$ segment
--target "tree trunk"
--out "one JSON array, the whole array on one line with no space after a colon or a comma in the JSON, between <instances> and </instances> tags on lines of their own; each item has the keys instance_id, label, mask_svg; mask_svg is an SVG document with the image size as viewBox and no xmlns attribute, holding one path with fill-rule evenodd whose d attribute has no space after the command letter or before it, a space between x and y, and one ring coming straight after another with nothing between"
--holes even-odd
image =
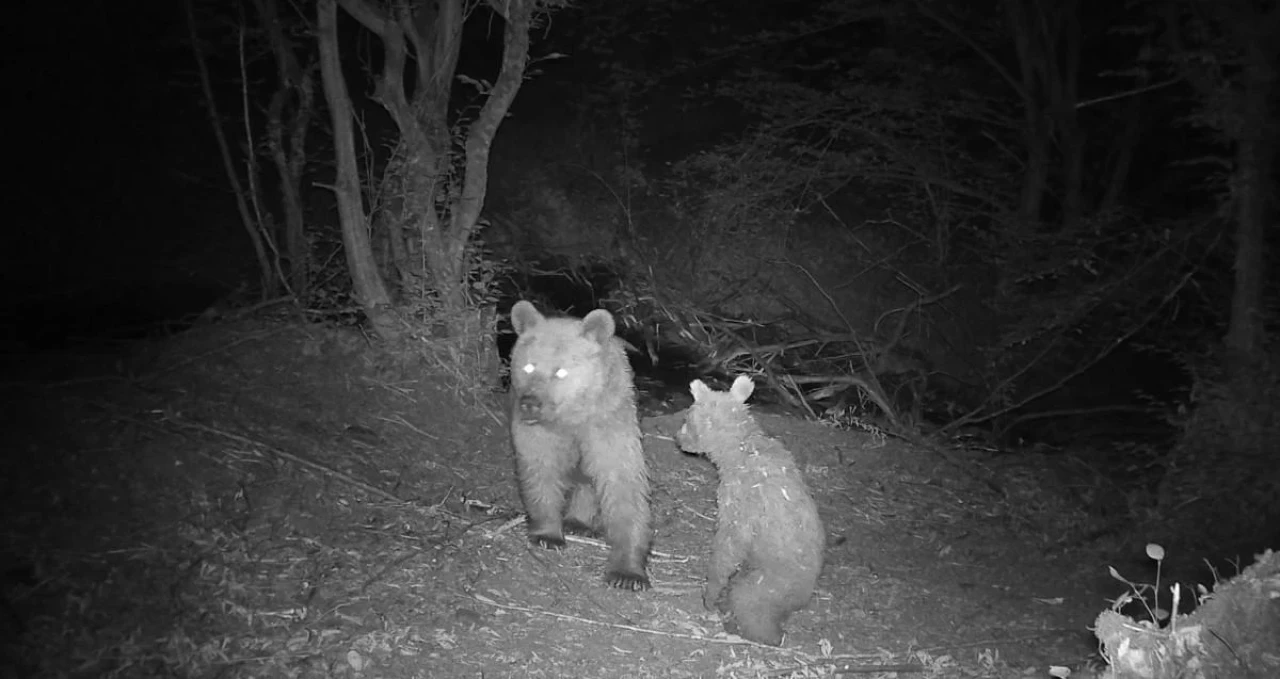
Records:
<instances>
[{"instance_id":1,"label":"tree trunk","mask_svg":"<svg viewBox=\"0 0 1280 679\"><path fill-rule=\"evenodd\" d=\"M1084 215L1083 177L1085 166L1086 136L1079 123L1078 99L1081 31L1079 21L1078 0L1042 0L1039 4L1043 13L1049 13L1053 18L1046 30L1046 86L1053 102L1061 159L1063 197L1061 227L1064 231L1073 231L1081 225Z\"/></svg>"},{"instance_id":2,"label":"tree trunk","mask_svg":"<svg viewBox=\"0 0 1280 679\"><path fill-rule=\"evenodd\" d=\"M1272 165L1276 149L1277 129L1273 108L1277 82L1277 62L1280 52L1275 36L1280 29L1280 8L1247 2L1222 2L1211 4L1189 3L1182 8L1175 6L1166 9L1166 24L1172 28L1165 33L1173 54L1183 56L1195 55L1195 49L1218 49L1224 62L1228 58L1239 63L1239 75L1224 80L1221 69L1206 70L1194 67L1204 58L1182 59L1184 76L1200 95L1204 111L1215 117L1226 140L1235 145L1235 165L1230 184L1232 204L1236 221L1235 238L1234 286L1228 328L1224 341L1228 382L1246 390L1237 395L1244 400L1263 396L1259 368L1263 366L1267 336L1262 314L1267 273L1265 248L1267 198L1273 190ZM1188 47L1182 40L1179 12L1185 9L1193 11L1211 10L1221 30L1217 45Z\"/></svg>"},{"instance_id":3,"label":"tree trunk","mask_svg":"<svg viewBox=\"0 0 1280 679\"><path fill-rule=\"evenodd\" d=\"M1085 155L1085 136L1076 123L1074 109L1070 115L1071 120L1063 125L1060 142L1062 156L1063 194L1061 221L1061 228L1068 233L1075 230L1083 224L1084 210L1083 179Z\"/></svg>"},{"instance_id":4,"label":"tree trunk","mask_svg":"<svg viewBox=\"0 0 1280 679\"><path fill-rule=\"evenodd\" d=\"M278 0L254 0L254 5L274 56L279 83L268 110L268 142L273 161L281 182L281 207L284 217L282 239L289 268L284 282L292 295L305 296L309 287L310 265L310 252L305 236L305 223L302 196L302 183L306 165L306 139L314 110L314 82L311 70L301 68L295 55L295 43L285 34L283 18L279 14ZM290 93L294 98L291 115L286 115Z\"/></svg>"},{"instance_id":5,"label":"tree trunk","mask_svg":"<svg viewBox=\"0 0 1280 679\"><path fill-rule=\"evenodd\" d=\"M282 200L285 217L284 243L289 265L288 280L290 291L295 296L304 297L308 294L310 286L310 251L305 232L304 209L299 185L294 181L302 179L300 175L290 177L282 185Z\"/></svg>"},{"instance_id":6,"label":"tree trunk","mask_svg":"<svg viewBox=\"0 0 1280 679\"><path fill-rule=\"evenodd\" d=\"M1005 0L1005 6L1018 57L1020 80L1018 91L1022 104L1024 121L1023 135L1026 146L1026 165L1019 203L1019 215L1022 221L1021 228L1034 230L1040 221L1044 195L1047 189L1051 154L1051 133L1047 114L1043 109L1041 98L1035 95L1039 89L1037 81L1035 64L1040 57L1034 37L1035 31L1022 0Z\"/></svg>"},{"instance_id":7,"label":"tree trunk","mask_svg":"<svg viewBox=\"0 0 1280 679\"><path fill-rule=\"evenodd\" d=\"M467 245L485 202L490 151L494 136L524 80L535 0L507 0L489 5L505 19L502 67L491 88L484 92L484 104L467 130L463 171L457 174L450 159L454 140L450 127L448 103L458 59L465 7L461 0L442 0L417 6L412 14L402 6L386 12L364 0L340 0L344 9L383 41L383 66L373 97L394 120L400 133L400 154L385 176L382 189L393 205L400 205L400 215L389 215L389 219L416 230L416 248L402 248L407 255L416 254L427 270L418 272L429 280L438 300L445 332L455 336L478 324L473 320L463 320L470 305ZM412 102L406 96L404 68L414 67ZM406 41L412 44L416 60L410 61Z\"/></svg>"},{"instance_id":8,"label":"tree trunk","mask_svg":"<svg viewBox=\"0 0 1280 679\"><path fill-rule=\"evenodd\" d=\"M1006 15L1012 31L1020 69L1020 82L1017 87L1024 111L1024 133L1027 145L1027 166L1020 199L1020 213L1026 227L1041 222L1044 198L1048 195L1051 179L1057 179L1061 189L1060 228L1073 229L1082 219L1084 147L1076 110L1080 45L1077 0L1004 0ZM1057 175L1053 171L1055 141L1060 159Z\"/></svg>"},{"instance_id":9,"label":"tree trunk","mask_svg":"<svg viewBox=\"0 0 1280 679\"><path fill-rule=\"evenodd\" d=\"M298 109L287 123L284 114L285 103L288 97L286 89L276 91L268 111L268 146L280 183L281 208L284 216L282 237L278 241L284 243L285 255L289 265L285 281L292 295L305 296L308 287L309 265L309 253L305 239L304 212L301 193L305 156L305 145L306 128L309 124L310 113ZM284 141L286 126L290 129L288 146ZM304 105L301 96L297 105Z\"/></svg>"},{"instance_id":10,"label":"tree trunk","mask_svg":"<svg viewBox=\"0 0 1280 679\"><path fill-rule=\"evenodd\" d=\"M305 231L304 209L299 186L286 182L283 186L282 201L284 205L285 219L285 231L284 238L286 253L289 262L288 281L291 294L304 298L310 291L311 255Z\"/></svg>"},{"instance_id":11,"label":"tree trunk","mask_svg":"<svg viewBox=\"0 0 1280 679\"><path fill-rule=\"evenodd\" d=\"M1121 136L1111 142L1111 147L1115 150L1109 179L1103 196L1098 205L1099 212L1109 212L1118 206L1130 172L1135 149L1141 133L1140 125L1142 100L1141 96L1131 96L1124 112L1124 128ZM1140 86L1145 86L1146 79L1140 81Z\"/></svg>"},{"instance_id":12,"label":"tree trunk","mask_svg":"<svg viewBox=\"0 0 1280 679\"><path fill-rule=\"evenodd\" d=\"M1225 338L1229 372L1233 382L1244 384L1265 359L1266 334L1263 315L1264 292L1267 281L1265 243L1268 193L1272 190L1271 170L1275 149L1275 123L1271 104L1276 87L1275 49L1268 43L1270 37L1253 31L1247 49L1243 88L1239 94L1241 118L1237 132L1236 166L1233 187L1236 221L1236 250L1234 271L1235 277L1228 331Z\"/></svg>"},{"instance_id":13,"label":"tree trunk","mask_svg":"<svg viewBox=\"0 0 1280 679\"><path fill-rule=\"evenodd\" d=\"M454 163L455 136L449 117L449 96L455 83L463 24L473 5L459 0L420 0L386 6L362 0L322 0L321 59L325 85L337 127L342 122L342 132L334 131L339 163L338 195L345 239L363 238L364 243L348 243L348 259L359 245L368 251L368 239L363 232L348 235L348 223L362 222L349 126L349 105L338 64L333 9L336 2L383 43L382 65L372 98L389 113L400 134L399 147L382 180L383 203L400 214L385 214L388 235L397 238L397 226L412 240L390 244L396 259L432 287L439 312L437 328L452 337L468 337L487 323L484 303L471 295L470 262L467 246L485 202L488 176L487 169L492 141L524 79L530 39L529 33L537 0L494 0L487 4L505 20L502 67L491 87L481 89L484 104L467 130L461 173ZM355 279L359 266L376 274L371 253L367 262L350 261Z\"/></svg>"},{"instance_id":14,"label":"tree trunk","mask_svg":"<svg viewBox=\"0 0 1280 679\"><path fill-rule=\"evenodd\" d=\"M1250 370L1262 356L1265 340L1262 312L1263 295L1265 283L1265 203L1261 164L1266 161L1259 157L1261 144L1254 141L1241 141L1237 155L1238 168L1235 176L1236 248L1234 267L1234 286L1229 324L1225 340L1229 358L1237 373Z\"/></svg>"},{"instance_id":15,"label":"tree trunk","mask_svg":"<svg viewBox=\"0 0 1280 679\"><path fill-rule=\"evenodd\" d=\"M445 274L453 288L450 294L456 310L462 310L467 301L469 265L465 248L476 227L486 199L488 182L488 166L492 144L497 131L508 112L524 80L530 44L530 33L535 0L516 0L506 5L502 64L499 73L478 115L469 127L465 150L465 175L461 191L450 212L450 225L445 242Z\"/></svg>"},{"instance_id":16,"label":"tree trunk","mask_svg":"<svg viewBox=\"0 0 1280 679\"><path fill-rule=\"evenodd\" d=\"M374 260L361 194L353 131L351 126L352 110L340 62L337 31L337 0L319 0L317 11L317 34L323 85L332 121L336 162L335 190L346 258L356 297L379 335L385 339L395 339L399 334L388 309L391 300Z\"/></svg>"},{"instance_id":17,"label":"tree trunk","mask_svg":"<svg viewBox=\"0 0 1280 679\"><path fill-rule=\"evenodd\" d=\"M1050 163L1050 157L1048 139L1042 121L1031 119L1040 115L1033 111L1028 114L1026 123L1025 140L1027 144L1027 162L1019 202L1019 211L1022 223L1021 228L1034 231L1041 218L1044 195L1047 191Z\"/></svg>"}]
</instances>

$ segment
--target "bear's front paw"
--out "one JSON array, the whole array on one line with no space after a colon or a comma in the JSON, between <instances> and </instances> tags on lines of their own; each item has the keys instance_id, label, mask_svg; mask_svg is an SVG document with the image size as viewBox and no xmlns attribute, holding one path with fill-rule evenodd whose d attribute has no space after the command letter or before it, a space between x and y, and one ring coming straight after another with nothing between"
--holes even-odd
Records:
<instances>
[{"instance_id":1,"label":"bear's front paw","mask_svg":"<svg viewBox=\"0 0 1280 679\"><path fill-rule=\"evenodd\" d=\"M566 542L562 536L539 535L529 535L530 541L535 545L542 548L552 550L563 550L566 546Z\"/></svg>"},{"instance_id":2,"label":"bear's front paw","mask_svg":"<svg viewBox=\"0 0 1280 679\"><path fill-rule=\"evenodd\" d=\"M637 592L649 589L651 585L649 578L643 573L637 573L630 571L615 570L609 571L606 575L606 582L612 587Z\"/></svg>"}]
</instances>

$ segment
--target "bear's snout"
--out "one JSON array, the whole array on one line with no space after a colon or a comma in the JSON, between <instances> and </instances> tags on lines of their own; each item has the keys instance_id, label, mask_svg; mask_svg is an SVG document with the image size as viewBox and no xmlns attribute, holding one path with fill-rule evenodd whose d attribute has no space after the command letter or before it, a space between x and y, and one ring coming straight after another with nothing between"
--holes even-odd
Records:
<instances>
[{"instance_id":1,"label":"bear's snout","mask_svg":"<svg viewBox=\"0 0 1280 679\"><path fill-rule=\"evenodd\" d=\"M530 424L539 422L541 419L543 406L542 401L538 396L531 394L524 394L519 397L518 402L518 407L521 419L525 422Z\"/></svg>"}]
</instances>

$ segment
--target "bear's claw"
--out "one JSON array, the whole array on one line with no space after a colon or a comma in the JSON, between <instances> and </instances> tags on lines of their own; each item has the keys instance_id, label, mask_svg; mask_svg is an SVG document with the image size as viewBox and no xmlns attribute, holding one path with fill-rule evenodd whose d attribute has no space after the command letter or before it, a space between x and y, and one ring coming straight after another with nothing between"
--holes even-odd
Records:
<instances>
[{"instance_id":1,"label":"bear's claw","mask_svg":"<svg viewBox=\"0 0 1280 679\"><path fill-rule=\"evenodd\" d=\"M563 537L558 537L542 535L531 535L530 540L533 544L544 549L555 550L562 550L566 547L566 543Z\"/></svg>"},{"instance_id":2,"label":"bear's claw","mask_svg":"<svg viewBox=\"0 0 1280 679\"><path fill-rule=\"evenodd\" d=\"M638 592L649 589L651 585L649 578L645 575L622 571L611 571L606 574L606 581L611 587Z\"/></svg>"}]
</instances>

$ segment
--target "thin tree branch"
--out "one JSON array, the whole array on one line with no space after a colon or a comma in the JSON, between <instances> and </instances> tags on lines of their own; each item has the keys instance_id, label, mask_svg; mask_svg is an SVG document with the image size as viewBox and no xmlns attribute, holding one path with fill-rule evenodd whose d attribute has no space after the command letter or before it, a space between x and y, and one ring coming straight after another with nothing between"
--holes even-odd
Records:
<instances>
[{"instance_id":1,"label":"thin tree branch","mask_svg":"<svg viewBox=\"0 0 1280 679\"><path fill-rule=\"evenodd\" d=\"M193 55L196 60L208 117L218 145L224 169L233 192L242 223L253 247L264 285L264 294L269 282L272 268L246 199L244 189L235 170L229 143L223 130L206 62L198 33L193 0L185 0L186 17Z\"/></svg>"},{"instance_id":2,"label":"thin tree branch","mask_svg":"<svg viewBox=\"0 0 1280 679\"><path fill-rule=\"evenodd\" d=\"M1164 306L1183 288L1198 271L1198 266L1186 272L1153 309L1141 319L1118 337L1108 342L1089 360L1083 362L1051 384L1037 391L1013 404L979 417L975 416L982 406L939 429L937 433L942 434L968 423L982 423L1023 407L1061 388L1068 382L1096 365L1112 353L1122 344L1150 323ZM1036 358L1010 379L1015 378L1044 356L1046 352L1042 351ZM1008 384L1011 380L1005 380L1002 385Z\"/></svg>"},{"instance_id":3,"label":"thin tree branch","mask_svg":"<svg viewBox=\"0 0 1280 679\"><path fill-rule=\"evenodd\" d=\"M391 17L379 7L370 4L362 0L338 0L339 4L354 18L372 32L384 39L389 26L393 24Z\"/></svg>"},{"instance_id":4,"label":"thin tree branch","mask_svg":"<svg viewBox=\"0 0 1280 679\"><path fill-rule=\"evenodd\" d=\"M1168 80L1138 88L1099 97L1076 103L1074 108L1079 109L1098 104L1139 95L1151 91L1164 88L1184 81L1185 77L1179 76Z\"/></svg>"},{"instance_id":5,"label":"thin tree branch","mask_svg":"<svg viewBox=\"0 0 1280 679\"><path fill-rule=\"evenodd\" d=\"M478 218L484 203L488 182L488 164L494 135L505 117L524 80L530 43L530 32L535 0L510 0L506 5L502 64L500 72L477 117L468 130L464 185L455 209L451 216L450 257L460 258L468 238Z\"/></svg>"},{"instance_id":6,"label":"thin tree branch","mask_svg":"<svg viewBox=\"0 0 1280 679\"><path fill-rule=\"evenodd\" d=\"M1012 89L1025 99L1027 95L1023 87L1018 81L1000 62L994 55L979 44L955 24L928 8L925 2L916 0L915 4L918 10L923 14L970 46L983 60L987 61L1000 76L1010 85Z\"/></svg>"}]
</instances>

